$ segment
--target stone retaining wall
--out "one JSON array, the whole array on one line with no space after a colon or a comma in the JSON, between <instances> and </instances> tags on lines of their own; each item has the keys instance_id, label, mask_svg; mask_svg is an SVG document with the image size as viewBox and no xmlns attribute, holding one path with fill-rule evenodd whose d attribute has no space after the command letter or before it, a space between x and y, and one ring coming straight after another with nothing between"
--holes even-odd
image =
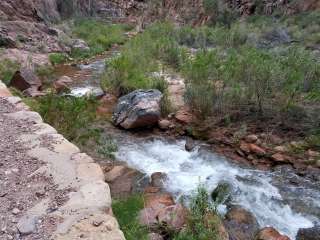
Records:
<instances>
[{"instance_id":1,"label":"stone retaining wall","mask_svg":"<svg viewBox=\"0 0 320 240\"><path fill-rule=\"evenodd\" d=\"M35 158L44 163L34 174L41 173L51 177L59 189L72 189L68 195L68 199L65 203L52 213L48 213L46 206L47 199L41 201L27 211L26 215L30 217L40 217L44 215L53 215L61 220L51 239L63 240L84 239L96 240L94 239L119 240L125 240L124 235L120 230L117 221L112 215L110 190L108 185L104 180L104 175L99 165L95 163L91 157L84 153L81 153L78 147L68 141L53 128L44 122L39 114L31 111L21 100L19 97L12 96L4 84L0 80L0 98L4 98L9 102L15 106L15 112L6 114L10 119L27 122L31 132L25 135L19 136L19 141L29 147L28 155Z\"/></svg>"}]
</instances>

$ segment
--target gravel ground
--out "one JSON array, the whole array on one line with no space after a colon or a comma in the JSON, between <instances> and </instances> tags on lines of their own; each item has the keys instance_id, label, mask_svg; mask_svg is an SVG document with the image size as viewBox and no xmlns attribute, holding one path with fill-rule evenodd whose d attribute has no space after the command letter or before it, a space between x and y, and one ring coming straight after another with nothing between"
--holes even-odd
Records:
<instances>
[{"instance_id":1,"label":"gravel ground","mask_svg":"<svg viewBox=\"0 0 320 240\"><path fill-rule=\"evenodd\" d=\"M52 179L39 174L33 174L36 170L44 164L37 159L29 157L26 153L28 150L18 139L21 135L31 133L30 127L33 123L13 120L5 116L5 114L17 111L14 106L9 104L5 99L0 98L0 240L11 239L24 239L28 240L43 239L49 239L60 220L54 217L47 215L39 219L35 219L32 221L23 220L26 213L29 210L43 199L49 199L49 203L46 211L48 214L54 211L68 199L67 196L69 189L63 190L57 190L57 186L53 184ZM20 224L27 228L31 229L28 234L25 233Z\"/></svg>"}]
</instances>

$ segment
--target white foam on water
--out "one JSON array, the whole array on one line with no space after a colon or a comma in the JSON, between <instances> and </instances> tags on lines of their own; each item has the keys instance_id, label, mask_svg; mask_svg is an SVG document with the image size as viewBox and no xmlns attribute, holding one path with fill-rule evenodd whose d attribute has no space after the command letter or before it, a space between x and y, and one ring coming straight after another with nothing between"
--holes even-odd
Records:
<instances>
[{"instance_id":1,"label":"white foam on water","mask_svg":"<svg viewBox=\"0 0 320 240\"><path fill-rule=\"evenodd\" d=\"M221 180L226 181L233 185L233 201L238 204L251 211L256 217L261 227L272 226L279 230L281 233L285 234L294 239L299 228L308 228L313 226L312 221L308 218L292 211L289 205L284 204L277 188L271 184L271 175L265 172L249 169L245 169L229 163L223 157L210 153L196 150L192 152L188 152L184 150L184 142L182 141L173 144L165 142L161 140L156 140L150 142L123 144L119 149L117 155L118 159L125 161L132 167L137 169L149 175L155 172L163 172L167 174L168 178L166 185L167 190L173 193L177 196L181 194L187 195L191 195L200 183L204 184L210 191L214 189Z\"/></svg>"},{"instance_id":2,"label":"white foam on water","mask_svg":"<svg viewBox=\"0 0 320 240\"><path fill-rule=\"evenodd\" d=\"M87 86L83 87L76 87L71 89L70 93L67 94L76 97L81 97L93 95L93 96L98 95L103 93L103 90L101 88L91 86Z\"/></svg>"}]
</instances>

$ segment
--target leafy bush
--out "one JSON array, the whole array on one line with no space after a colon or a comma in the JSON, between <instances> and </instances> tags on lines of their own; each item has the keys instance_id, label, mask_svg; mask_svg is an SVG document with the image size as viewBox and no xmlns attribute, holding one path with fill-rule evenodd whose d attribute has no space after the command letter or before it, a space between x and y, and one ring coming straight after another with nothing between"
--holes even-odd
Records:
<instances>
[{"instance_id":1,"label":"leafy bush","mask_svg":"<svg viewBox=\"0 0 320 240\"><path fill-rule=\"evenodd\" d=\"M52 84L53 80L55 80L56 76L55 75L54 69L53 67L48 65L43 65L45 66L40 66L36 68L36 73L39 78L40 78L43 85L48 86Z\"/></svg>"},{"instance_id":2,"label":"leafy bush","mask_svg":"<svg viewBox=\"0 0 320 240\"><path fill-rule=\"evenodd\" d=\"M106 23L91 19L82 19L80 20L76 20L74 25L73 34L75 37L80 38L86 41L90 47L90 51L86 52L77 50L72 52L71 56L75 58L83 58L95 55L107 50L111 48L113 44L122 44L125 42L126 38L124 33L130 29L127 25L115 24L106 24Z\"/></svg>"},{"instance_id":3,"label":"leafy bush","mask_svg":"<svg viewBox=\"0 0 320 240\"><path fill-rule=\"evenodd\" d=\"M49 59L50 61L53 65L57 65L62 64L68 61L68 56L66 54L62 53L53 53L49 55Z\"/></svg>"},{"instance_id":4,"label":"leafy bush","mask_svg":"<svg viewBox=\"0 0 320 240\"><path fill-rule=\"evenodd\" d=\"M181 65L180 57L182 57L182 52L173 40L172 26L167 24L157 24L128 42L123 48L119 57L113 59L107 63L106 71L104 75L102 83L104 88L115 91L120 96L136 89L157 88L164 93L164 88L163 81L157 77L155 73L160 71L160 60L169 65L177 67Z\"/></svg>"},{"instance_id":5,"label":"leafy bush","mask_svg":"<svg viewBox=\"0 0 320 240\"><path fill-rule=\"evenodd\" d=\"M104 137L100 139L99 142L100 148L99 146L98 153L100 154L106 158L113 160L115 159L115 152L119 151L118 150L118 147L115 141L110 137Z\"/></svg>"},{"instance_id":6,"label":"leafy bush","mask_svg":"<svg viewBox=\"0 0 320 240\"><path fill-rule=\"evenodd\" d=\"M19 64L15 62L8 59L5 59L0 61L0 80L4 82L4 84L8 85L15 72L19 69Z\"/></svg>"},{"instance_id":7,"label":"leafy bush","mask_svg":"<svg viewBox=\"0 0 320 240\"><path fill-rule=\"evenodd\" d=\"M209 199L209 195L205 188L201 184L197 190L195 194L191 199L190 208L190 212L188 217L188 221L186 229L177 235L173 240L203 240L212 239L217 240L221 239L219 229L222 223L219 216L216 212L216 207L214 203Z\"/></svg>"},{"instance_id":8,"label":"leafy bush","mask_svg":"<svg viewBox=\"0 0 320 240\"><path fill-rule=\"evenodd\" d=\"M33 102L32 108L39 113L43 117L44 121L48 123L55 128L69 140L76 142L81 138L81 136L88 133L90 125L96 116L95 111L97 103L94 99L67 97L58 96L51 94L40 98L35 102Z\"/></svg>"}]
</instances>

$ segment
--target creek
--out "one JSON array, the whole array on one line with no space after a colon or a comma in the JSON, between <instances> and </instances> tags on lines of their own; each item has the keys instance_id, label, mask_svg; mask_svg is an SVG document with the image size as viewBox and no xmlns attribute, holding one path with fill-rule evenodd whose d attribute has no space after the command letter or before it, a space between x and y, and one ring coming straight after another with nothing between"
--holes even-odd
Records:
<instances>
[{"instance_id":1,"label":"creek","mask_svg":"<svg viewBox=\"0 0 320 240\"><path fill-rule=\"evenodd\" d=\"M222 181L229 183L232 187L232 204L240 205L253 213L257 219L261 227L272 226L290 237L294 240L299 228L307 228L320 224L320 184L297 175L290 166L281 166L272 171L262 171L237 165L222 156L216 154L206 148L205 144L200 143L196 149L190 152L184 149L185 140L169 140L161 136L143 137L121 130L115 129L108 132L118 143L119 149L116 155L118 160L126 162L129 166L149 175L155 172L162 172L167 174L165 185L166 189L178 199L190 196L201 182L210 192ZM77 66L61 66L56 70L62 75L66 75L74 79L74 83L71 87L71 94L75 96L81 96L94 89L99 89L100 85L99 79L105 67L105 59L118 53L114 51L105 56L95 59L90 64L81 64ZM226 206L219 206L219 210L223 215Z\"/></svg>"}]
</instances>

